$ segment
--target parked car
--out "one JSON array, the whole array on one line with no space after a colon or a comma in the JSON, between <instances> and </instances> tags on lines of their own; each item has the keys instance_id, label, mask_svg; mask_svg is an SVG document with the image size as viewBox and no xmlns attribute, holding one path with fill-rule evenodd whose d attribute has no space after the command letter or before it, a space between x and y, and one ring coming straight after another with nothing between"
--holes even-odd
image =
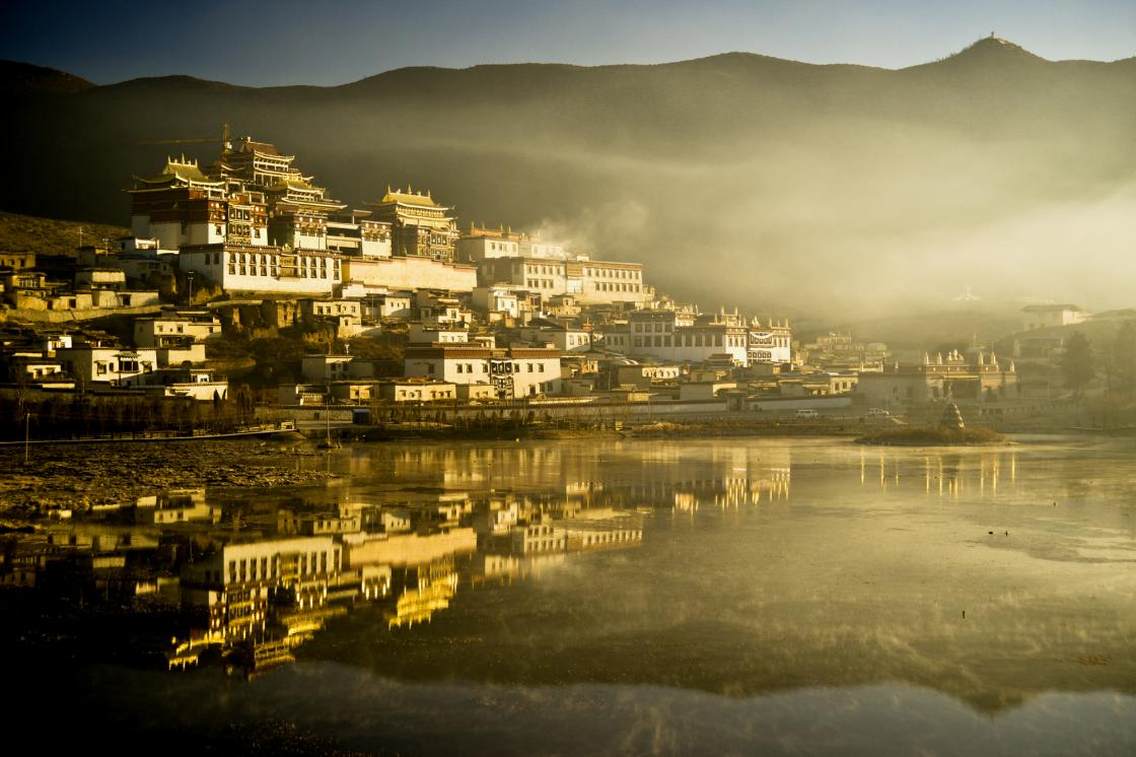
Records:
<instances>
[{"instance_id":1,"label":"parked car","mask_svg":"<svg viewBox=\"0 0 1136 757\"><path fill-rule=\"evenodd\" d=\"M820 414L814 409L797 409L796 412L796 417L801 418L817 418Z\"/></svg>"},{"instance_id":2,"label":"parked car","mask_svg":"<svg viewBox=\"0 0 1136 757\"><path fill-rule=\"evenodd\" d=\"M867 415L870 417L886 417L890 416L890 412L887 410L879 408L872 408L868 410Z\"/></svg>"}]
</instances>

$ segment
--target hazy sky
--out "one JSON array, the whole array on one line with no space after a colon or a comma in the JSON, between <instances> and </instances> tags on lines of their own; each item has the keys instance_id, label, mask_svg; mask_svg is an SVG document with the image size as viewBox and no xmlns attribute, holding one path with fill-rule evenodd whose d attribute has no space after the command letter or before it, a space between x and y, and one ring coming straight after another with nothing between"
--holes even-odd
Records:
<instances>
[{"instance_id":1,"label":"hazy sky","mask_svg":"<svg viewBox=\"0 0 1136 757\"><path fill-rule=\"evenodd\" d=\"M1081 58L1109 60L1136 55L1136 0L859 0L675 0L603 2L596 0L395 0L278 0L270 3L200 0L185 2L0 0L0 57L63 69L101 84L137 77L178 73L248 85L345 83L392 68L415 65L461 67L490 62L647 63L685 59L728 51L748 51L819 63L848 62L889 67L913 65L948 55L992 31L1050 59Z\"/></svg>"}]
</instances>

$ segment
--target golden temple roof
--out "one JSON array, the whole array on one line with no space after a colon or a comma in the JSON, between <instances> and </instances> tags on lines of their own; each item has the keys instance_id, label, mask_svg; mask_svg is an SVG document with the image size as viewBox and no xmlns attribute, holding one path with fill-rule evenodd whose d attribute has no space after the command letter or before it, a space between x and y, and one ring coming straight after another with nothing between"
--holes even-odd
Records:
<instances>
[{"instance_id":1,"label":"golden temple roof","mask_svg":"<svg viewBox=\"0 0 1136 757\"><path fill-rule=\"evenodd\" d=\"M379 203L399 203L422 206L437 207L431 196L429 190L424 193L416 193L408 186L406 191L399 189L393 189L388 186L387 191Z\"/></svg>"},{"instance_id":2,"label":"golden temple roof","mask_svg":"<svg viewBox=\"0 0 1136 757\"><path fill-rule=\"evenodd\" d=\"M322 189L313 185L303 178L287 178L277 183L275 186L283 185L294 189L315 190Z\"/></svg>"},{"instance_id":3,"label":"golden temple roof","mask_svg":"<svg viewBox=\"0 0 1136 757\"><path fill-rule=\"evenodd\" d=\"M266 155L281 155L274 144L260 141L255 141L248 137L246 137L244 142L249 148Z\"/></svg>"},{"instance_id":4,"label":"golden temple roof","mask_svg":"<svg viewBox=\"0 0 1136 757\"><path fill-rule=\"evenodd\" d=\"M202 172L196 161L187 160L183 158L179 160L168 157L166 164L161 173L157 176L148 178L138 177L141 181L151 184L163 184L175 179L186 182L197 183L220 184L220 180L209 176Z\"/></svg>"}]
</instances>

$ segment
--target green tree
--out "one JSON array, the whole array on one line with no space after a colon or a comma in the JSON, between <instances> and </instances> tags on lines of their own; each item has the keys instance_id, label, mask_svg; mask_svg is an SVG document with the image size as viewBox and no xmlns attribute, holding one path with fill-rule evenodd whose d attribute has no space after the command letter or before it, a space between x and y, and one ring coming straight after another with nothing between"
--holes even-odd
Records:
<instances>
[{"instance_id":1,"label":"green tree","mask_svg":"<svg viewBox=\"0 0 1136 757\"><path fill-rule=\"evenodd\" d=\"M1084 334L1077 332L1072 335L1066 345L1065 353L1062 357L1060 367L1066 388L1070 389L1074 392L1074 397L1079 399L1083 394L1085 387L1091 382L1095 375L1091 343Z\"/></svg>"},{"instance_id":2,"label":"green tree","mask_svg":"<svg viewBox=\"0 0 1136 757\"><path fill-rule=\"evenodd\" d=\"M1112 371L1112 381L1115 389L1129 395L1136 387L1136 321L1125 321L1118 330L1112 345L1110 364Z\"/></svg>"}]
</instances>

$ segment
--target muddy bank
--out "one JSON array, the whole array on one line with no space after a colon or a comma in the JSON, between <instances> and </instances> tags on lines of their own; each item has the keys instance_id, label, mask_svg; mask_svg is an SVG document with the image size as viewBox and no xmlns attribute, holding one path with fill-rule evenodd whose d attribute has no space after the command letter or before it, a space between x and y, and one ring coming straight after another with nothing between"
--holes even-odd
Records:
<instances>
[{"instance_id":1,"label":"muddy bank","mask_svg":"<svg viewBox=\"0 0 1136 757\"><path fill-rule=\"evenodd\" d=\"M439 422L408 422L346 428L332 433L345 441L368 442L383 442L430 439L445 440L510 440L516 438L549 439L564 439L618 437L666 438L679 437L711 438L729 436L860 436L867 429L880 426L856 421L812 421L722 418L711 421L700 419L678 419L632 424L608 420L592 423L553 424L533 423L452 424ZM322 438L322 432L311 430L311 439Z\"/></svg>"},{"instance_id":2,"label":"muddy bank","mask_svg":"<svg viewBox=\"0 0 1136 757\"><path fill-rule=\"evenodd\" d=\"M309 443L287 443L247 440L171 443L165 444L127 443L111 445L71 445L32 448L29 463L25 466L23 449L0 448L0 517L9 522L40 518L55 509L82 509L93 506L125 502L169 488L222 487L268 487L306 485L324 481L329 477L320 464L323 456Z\"/></svg>"}]
</instances>

